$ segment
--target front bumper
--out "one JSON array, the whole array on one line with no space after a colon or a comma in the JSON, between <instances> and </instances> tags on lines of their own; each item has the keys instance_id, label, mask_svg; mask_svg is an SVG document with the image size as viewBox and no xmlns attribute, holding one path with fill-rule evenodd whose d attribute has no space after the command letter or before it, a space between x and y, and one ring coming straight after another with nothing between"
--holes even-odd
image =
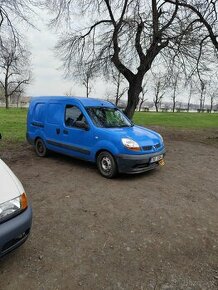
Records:
<instances>
[{"instance_id":1,"label":"front bumper","mask_svg":"<svg viewBox=\"0 0 218 290\"><path fill-rule=\"evenodd\" d=\"M149 154L137 155L121 154L116 156L117 166L118 164L118 169L120 173L125 173L132 174L145 172L153 169L160 165L159 164L158 162L152 163L150 163L150 159L155 156L161 155L165 155L165 148L161 150L161 151Z\"/></svg>"},{"instance_id":2,"label":"front bumper","mask_svg":"<svg viewBox=\"0 0 218 290\"><path fill-rule=\"evenodd\" d=\"M4 255L18 247L25 242L29 235L32 222L32 210L31 206L28 206L28 207L25 211L11 219L1 224L0 225L0 257L4 256Z\"/></svg>"}]
</instances>

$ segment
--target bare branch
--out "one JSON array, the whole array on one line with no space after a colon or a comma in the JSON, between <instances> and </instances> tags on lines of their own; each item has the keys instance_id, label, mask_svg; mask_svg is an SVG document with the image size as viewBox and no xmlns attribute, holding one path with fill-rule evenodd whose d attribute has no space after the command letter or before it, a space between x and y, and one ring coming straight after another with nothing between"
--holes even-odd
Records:
<instances>
[{"instance_id":1,"label":"bare branch","mask_svg":"<svg viewBox=\"0 0 218 290\"><path fill-rule=\"evenodd\" d=\"M204 25L208 31L210 38L213 44L218 51L218 43L216 38L217 36L213 31L212 27L206 19L198 9L197 11L197 8L190 4L183 2L179 2L176 0L166 0L166 2L190 9L192 11L199 17L199 21L204 24ZM214 8L216 7L213 4ZM206 9L205 12L207 11ZM216 12L216 9L215 10Z\"/></svg>"}]
</instances>

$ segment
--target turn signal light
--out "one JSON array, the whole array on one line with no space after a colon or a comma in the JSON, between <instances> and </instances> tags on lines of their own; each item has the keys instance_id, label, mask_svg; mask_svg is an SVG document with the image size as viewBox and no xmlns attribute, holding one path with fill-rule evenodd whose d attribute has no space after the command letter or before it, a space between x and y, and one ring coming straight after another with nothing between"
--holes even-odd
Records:
<instances>
[{"instance_id":1,"label":"turn signal light","mask_svg":"<svg viewBox=\"0 0 218 290\"><path fill-rule=\"evenodd\" d=\"M20 201L21 209L26 209L28 207L28 203L26 194L24 192L20 197Z\"/></svg>"}]
</instances>

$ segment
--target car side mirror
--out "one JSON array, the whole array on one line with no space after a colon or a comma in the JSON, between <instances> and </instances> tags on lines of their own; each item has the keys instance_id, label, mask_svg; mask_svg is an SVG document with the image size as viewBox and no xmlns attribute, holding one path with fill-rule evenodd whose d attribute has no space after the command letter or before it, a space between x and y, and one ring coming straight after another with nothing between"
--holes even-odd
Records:
<instances>
[{"instance_id":1,"label":"car side mirror","mask_svg":"<svg viewBox=\"0 0 218 290\"><path fill-rule=\"evenodd\" d=\"M2 136L0 132L0 141L2 138Z\"/></svg>"},{"instance_id":2,"label":"car side mirror","mask_svg":"<svg viewBox=\"0 0 218 290\"><path fill-rule=\"evenodd\" d=\"M75 127L86 130L87 132L89 130L89 126L84 122L80 121L76 121L74 124Z\"/></svg>"}]
</instances>

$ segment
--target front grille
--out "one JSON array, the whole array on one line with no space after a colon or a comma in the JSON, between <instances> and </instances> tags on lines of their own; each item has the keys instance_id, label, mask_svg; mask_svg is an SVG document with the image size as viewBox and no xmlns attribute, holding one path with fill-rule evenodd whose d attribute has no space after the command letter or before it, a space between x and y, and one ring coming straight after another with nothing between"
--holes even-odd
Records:
<instances>
[{"instance_id":1,"label":"front grille","mask_svg":"<svg viewBox=\"0 0 218 290\"><path fill-rule=\"evenodd\" d=\"M148 151L152 150L152 146L146 146L142 147L144 151Z\"/></svg>"},{"instance_id":2,"label":"front grille","mask_svg":"<svg viewBox=\"0 0 218 290\"><path fill-rule=\"evenodd\" d=\"M156 150L157 149L161 147L161 145L162 144L158 143L152 146L144 146L141 148L145 151L149 151L153 149L153 146Z\"/></svg>"},{"instance_id":3,"label":"front grille","mask_svg":"<svg viewBox=\"0 0 218 290\"><path fill-rule=\"evenodd\" d=\"M159 143L157 144L156 144L153 146L157 149L161 147L161 144Z\"/></svg>"}]
</instances>

